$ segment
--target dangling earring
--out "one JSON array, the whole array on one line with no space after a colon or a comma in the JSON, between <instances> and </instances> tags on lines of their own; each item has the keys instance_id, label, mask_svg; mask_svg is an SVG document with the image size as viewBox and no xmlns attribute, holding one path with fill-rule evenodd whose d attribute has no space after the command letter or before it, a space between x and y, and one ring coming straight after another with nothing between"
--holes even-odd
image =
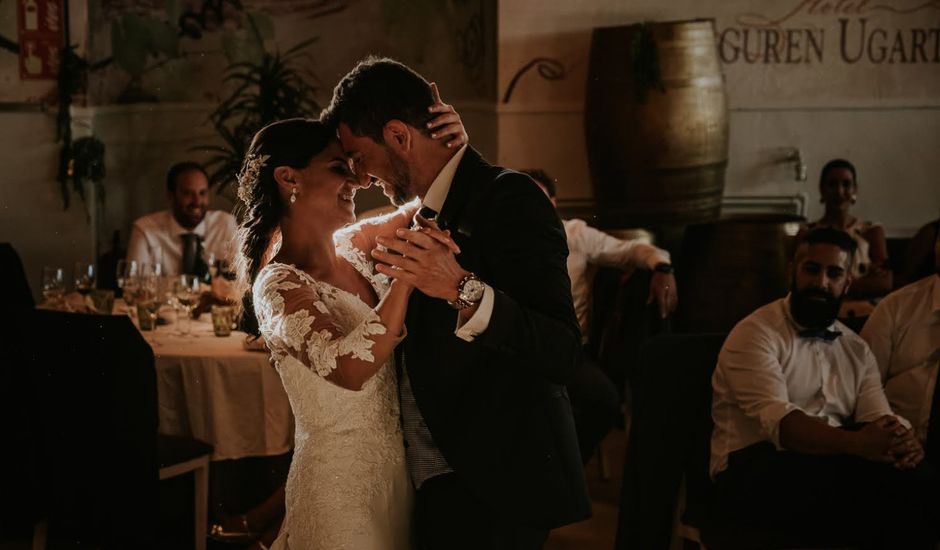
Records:
<instances>
[{"instance_id":1,"label":"dangling earring","mask_svg":"<svg viewBox=\"0 0 940 550\"><path fill-rule=\"evenodd\" d=\"M290 203L293 204L296 202L296 187L294 187L293 189L292 187L292 192L290 198Z\"/></svg>"}]
</instances>

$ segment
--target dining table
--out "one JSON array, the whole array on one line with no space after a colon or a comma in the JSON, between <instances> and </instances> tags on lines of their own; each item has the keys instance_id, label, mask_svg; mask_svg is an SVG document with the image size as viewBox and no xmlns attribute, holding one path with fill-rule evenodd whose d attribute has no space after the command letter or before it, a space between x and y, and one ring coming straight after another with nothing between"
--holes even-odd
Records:
<instances>
[{"instance_id":1,"label":"dining table","mask_svg":"<svg viewBox=\"0 0 940 550\"><path fill-rule=\"evenodd\" d=\"M289 401L277 371L271 364L269 352L243 332L234 330L227 336L215 336L210 313L205 313L187 324L183 313L181 322L172 308L165 308L160 315L170 323L157 326L156 330L141 330L154 352L157 381L160 433L193 437L213 445L214 449L211 459L215 461L281 455L293 448L294 423ZM120 312L121 303L115 309Z\"/></svg>"}]
</instances>

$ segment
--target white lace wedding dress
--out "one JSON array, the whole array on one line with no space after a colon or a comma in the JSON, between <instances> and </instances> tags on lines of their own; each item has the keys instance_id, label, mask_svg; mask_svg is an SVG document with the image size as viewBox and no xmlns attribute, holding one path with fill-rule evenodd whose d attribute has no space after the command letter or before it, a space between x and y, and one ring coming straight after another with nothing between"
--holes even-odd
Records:
<instances>
[{"instance_id":1,"label":"white lace wedding dress","mask_svg":"<svg viewBox=\"0 0 940 550\"><path fill-rule=\"evenodd\" d=\"M260 327L288 395L295 419L295 448L286 487L286 516L279 536L271 550L410 549L411 487L407 472L400 425L396 374L391 359L358 391L347 390L325 379L341 356L373 360L371 334L384 334L386 329L373 309L353 294L319 281L291 265L272 263L262 269L253 287L254 303ZM347 232L336 236L337 251L369 281L380 298L388 289L387 279L374 271L364 252L354 247Z\"/></svg>"}]
</instances>

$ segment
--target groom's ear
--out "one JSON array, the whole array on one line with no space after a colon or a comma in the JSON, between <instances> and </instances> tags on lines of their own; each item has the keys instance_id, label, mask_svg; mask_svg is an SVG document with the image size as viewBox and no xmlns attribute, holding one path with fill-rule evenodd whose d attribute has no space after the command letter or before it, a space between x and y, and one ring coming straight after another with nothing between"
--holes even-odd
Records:
<instances>
[{"instance_id":1,"label":"groom's ear","mask_svg":"<svg viewBox=\"0 0 940 550\"><path fill-rule=\"evenodd\" d=\"M383 129L383 137L386 145L401 154L409 152L413 146L413 136L407 124L397 119L394 119L387 122Z\"/></svg>"}]
</instances>

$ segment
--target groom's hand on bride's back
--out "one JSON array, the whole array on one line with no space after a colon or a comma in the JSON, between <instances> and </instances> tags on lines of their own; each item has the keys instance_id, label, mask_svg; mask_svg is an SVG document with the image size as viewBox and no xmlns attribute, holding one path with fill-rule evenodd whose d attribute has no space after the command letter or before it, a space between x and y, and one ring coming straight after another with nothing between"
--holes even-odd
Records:
<instances>
[{"instance_id":1,"label":"groom's hand on bride's back","mask_svg":"<svg viewBox=\"0 0 940 550\"><path fill-rule=\"evenodd\" d=\"M379 237L377 243L388 250L377 248L373 250L372 255L377 262L376 269L380 272L413 286L428 296L453 301L457 299L457 290L461 280L469 273L457 263L454 255L459 252L459 247L453 242L448 233L440 230L430 224L412 229L398 229L395 238Z\"/></svg>"}]
</instances>

